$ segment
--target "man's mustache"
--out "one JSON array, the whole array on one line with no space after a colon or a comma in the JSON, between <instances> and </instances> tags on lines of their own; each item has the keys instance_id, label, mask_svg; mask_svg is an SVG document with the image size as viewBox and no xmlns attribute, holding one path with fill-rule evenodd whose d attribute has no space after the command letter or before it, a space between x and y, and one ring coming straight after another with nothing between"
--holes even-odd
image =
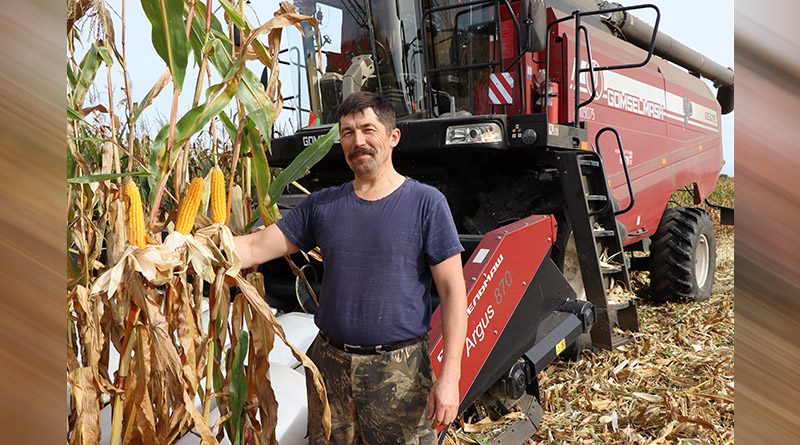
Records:
<instances>
[{"instance_id":1,"label":"man's mustache","mask_svg":"<svg viewBox=\"0 0 800 445\"><path fill-rule=\"evenodd\" d=\"M369 147L359 147L355 149L348 155L348 159L352 160L356 157L365 154L369 155L374 157L376 154L376 150L373 149Z\"/></svg>"}]
</instances>

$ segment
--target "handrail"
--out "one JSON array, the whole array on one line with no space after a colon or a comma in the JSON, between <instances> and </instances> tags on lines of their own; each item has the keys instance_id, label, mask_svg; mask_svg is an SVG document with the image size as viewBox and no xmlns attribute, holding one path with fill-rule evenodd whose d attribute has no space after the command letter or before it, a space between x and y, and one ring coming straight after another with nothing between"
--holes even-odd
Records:
<instances>
[{"instance_id":1,"label":"handrail","mask_svg":"<svg viewBox=\"0 0 800 445\"><path fill-rule=\"evenodd\" d=\"M592 102L597 97L596 84L592 62L591 48L588 34L588 30L584 25L580 25L579 31L583 31L583 33L585 40L587 52L587 57L590 62L589 65L589 76L591 88L591 96L585 102L578 103L579 98L579 94L576 95L576 109L575 114L578 115L580 108ZM579 88L576 84L576 92L579 93Z\"/></svg>"},{"instance_id":2,"label":"handrail","mask_svg":"<svg viewBox=\"0 0 800 445\"><path fill-rule=\"evenodd\" d=\"M467 7L477 6L485 4L489 4L497 2L499 0L475 0L467 2L458 4L453 4L441 6L433 8L429 8L423 12L423 18L430 13L444 11L444 10L460 8Z\"/></svg>"},{"instance_id":3,"label":"handrail","mask_svg":"<svg viewBox=\"0 0 800 445\"><path fill-rule=\"evenodd\" d=\"M635 199L631 181L625 158L623 145L618 131L612 127L603 127L595 136L595 144L598 154L600 153L600 149L599 140L601 135L606 132L609 131L613 132L616 138L622 163L630 199L628 206L625 208L614 212L615 216L628 212L634 205Z\"/></svg>"},{"instance_id":4,"label":"handrail","mask_svg":"<svg viewBox=\"0 0 800 445\"><path fill-rule=\"evenodd\" d=\"M428 71L430 73L435 73L453 71L462 71L468 69L497 66L499 64L495 62L486 62L488 63L483 63L464 65L444 67L434 68L429 68Z\"/></svg>"},{"instance_id":5,"label":"handrail","mask_svg":"<svg viewBox=\"0 0 800 445\"><path fill-rule=\"evenodd\" d=\"M660 11L658 7L652 4L643 4L626 7L612 8L593 11L586 13L581 13L582 16L589 16L641 9L652 9L656 12L656 17L653 29L653 33L651 37L646 58L641 62L628 64L612 65L594 68L595 71L616 70L642 67L648 63L652 57L658 32L658 28L660 21Z\"/></svg>"},{"instance_id":6,"label":"handrail","mask_svg":"<svg viewBox=\"0 0 800 445\"><path fill-rule=\"evenodd\" d=\"M575 10L571 14L555 20L547 24L546 33L545 82L549 82L550 54L550 34L551 28L558 24L571 20L575 20L575 62L574 67L575 81L575 106L572 126L580 128L580 108L592 102L596 97L596 87L593 73L600 71L636 68L646 65L650 60L653 54L660 21L660 10L653 4L638 5L604 9L586 12ZM636 63L613 65L594 67L591 52L587 28L580 23L582 17L641 9L654 9L656 18L646 57L643 61ZM580 74L589 72L592 89L592 93L589 100L580 103ZM588 68L580 68L580 31L584 32L587 50ZM549 110L545 109L546 115Z\"/></svg>"}]
</instances>

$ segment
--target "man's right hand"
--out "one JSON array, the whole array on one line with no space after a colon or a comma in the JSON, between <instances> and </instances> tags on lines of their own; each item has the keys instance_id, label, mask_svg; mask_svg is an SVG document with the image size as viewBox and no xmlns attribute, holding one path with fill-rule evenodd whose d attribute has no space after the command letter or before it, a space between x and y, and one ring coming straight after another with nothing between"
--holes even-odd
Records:
<instances>
[{"instance_id":1,"label":"man's right hand","mask_svg":"<svg viewBox=\"0 0 800 445\"><path fill-rule=\"evenodd\" d=\"M428 411L428 418L433 420L433 427L446 426L452 422L458 414L459 400L459 377L457 373L455 374L443 374L434 382L429 396Z\"/></svg>"}]
</instances>

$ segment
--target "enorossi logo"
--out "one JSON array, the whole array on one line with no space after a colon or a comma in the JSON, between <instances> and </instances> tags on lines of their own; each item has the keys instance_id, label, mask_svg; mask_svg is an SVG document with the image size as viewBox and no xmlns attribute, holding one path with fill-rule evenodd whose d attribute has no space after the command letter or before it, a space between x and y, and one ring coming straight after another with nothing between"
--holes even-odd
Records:
<instances>
[{"instance_id":1,"label":"enorossi logo","mask_svg":"<svg viewBox=\"0 0 800 445\"><path fill-rule=\"evenodd\" d=\"M495 314L495 309L491 303L484 310L478 322L467 335L465 342L465 348L466 356L469 357L472 350L475 346L484 340L486 331ZM504 260L504 256L500 254L495 262L490 269L471 301L467 309L468 316L472 315L482 297L488 289ZM499 275L501 280L499 284L499 288L494 290L495 296L494 300L496 304L501 304L502 300L511 284L511 272L507 270ZM443 356L443 348L437 355L437 360L441 363Z\"/></svg>"},{"instance_id":2,"label":"enorossi logo","mask_svg":"<svg viewBox=\"0 0 800 445\"><path fill-rule=\"evenodd\" d=\"M487 288L504 259L503 255L501 253L498 258L490 270L479 289L476 293L469 305L467 309L468 315L471 315L480 299Z\"/></svg>"},{"instance_id":3,"label":"enorossi logo","mask_svg":"<svg viewBox=\"0 0 800 445\"><path fill-rule=\"evenodd\" d=\"M477 324L473 328L468 334L465 341L465 348L466 356L470 357L471 351L480 343L485 339L485 334L495 314L494 306L490 303L485 309L478 320ZM485 292L489 287L503 262L504 257L501 253L498 258L492 266L469 305L467 309L468 316L471 316ZM501 305L502 297L507 292L504 286L500 297L496 297L496 303ZM501 283L503 282L504 273L500 273ZM510 273L506 271L509 276L510 281ZM495 294L499 294L496 290Z\"/></svg>"}]
</instances>

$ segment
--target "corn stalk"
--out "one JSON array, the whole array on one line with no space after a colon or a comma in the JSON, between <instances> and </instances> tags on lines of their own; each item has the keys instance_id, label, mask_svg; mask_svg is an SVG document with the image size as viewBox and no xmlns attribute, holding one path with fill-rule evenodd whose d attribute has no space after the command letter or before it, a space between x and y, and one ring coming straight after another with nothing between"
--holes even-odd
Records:
<instances>
[{"instance_id":1,"label":"corn stalk","mask_svg":"<svg viewBox=\"0 0 800 445\"><path fill-rule=\"evenodd\" d=\"M164 195L178 197L189 178L175 172L205 172L217 163L216 119L227 120L224 110L235 102L240 109L238 125L227 130L234 143L223 147L227 151L241 150L253 158L252 179L245 169L241 184L234 184L237 154L231 153L220 166L230 174L229 198L224 201L229 213L247 214L239 191L254 182L263 221L272 222L279 216L275 205L282 187L300 178L332 146L336 131L313 145L277 178L271 179L265 153L269 132L281 107L276 65L282 28L314 19L296 14L286 3L270 21L254 28L245 20L241 10L222 0L222 7L246 38L235 53L219 22L203 1L185 3L180 0L144 0L140 1L152 25L152 45L167 66L165 72L139 103L133 103L125 46L127 6L123 2L122 53L117 52L109 25L102 41L89 42L81 61L68 63L68 200L67 243L68 379L70 395L68 443L97 443L100 438L100 411L108 405L112 415L111 443L171 443L193 428L205 443L214 443L224 435L233 443L244 443L246 437L258 437L261 443L274 443L277 406L269 379L269 354L276 337L286 342L285 334L264 299L263 278L258 272L242 273L233 245L231 229L225 223L211 223L203 206L182 206L176 217L171 216L179 201L161 203ZM137 121L170 81L174 84L170 120L155 136L134 134ZM115 119L110 66L117 61L123 69L128 137L124 137ZM193 53L200 66L192 108L181 115L177 108L189 55ZM101 2L73 2L67 33L76 38L80 33L79 27ZM84 104L103 64L106 69L109 108ZM319 407L329 416L324 386L316 368L302 352L289 345L295 357L309 369L319 395ZM273 73L266 92L256 75L245 67L246 54L255 54ZM193 137L211 125L213 158L202 164L203 144ZM213 69L223 80L207 89L204 103L199 103L204 79ZM134 181L149 199L131 199L123 185ZM114 145L113 168L103 170L104 148L110 140ZM130 231L133 218L149 231L141 237ZM209 424L212 400L220 411L221 421ZM190 188L184 201L197 202L202 188ZM119 150L129 155L125 172L120 171ZM167 224L173 219L181 222L180 231ZM149 210L149 225L145 226L144 210ZM258 35L267 35L267 44L258 40ZM232 288L239 289L231 304ZM145 208L132 209L142 201ZM177 179L170 187L168 176ZM209 298L202 297L207 285Z\"/></svg>"}]
</instances>

